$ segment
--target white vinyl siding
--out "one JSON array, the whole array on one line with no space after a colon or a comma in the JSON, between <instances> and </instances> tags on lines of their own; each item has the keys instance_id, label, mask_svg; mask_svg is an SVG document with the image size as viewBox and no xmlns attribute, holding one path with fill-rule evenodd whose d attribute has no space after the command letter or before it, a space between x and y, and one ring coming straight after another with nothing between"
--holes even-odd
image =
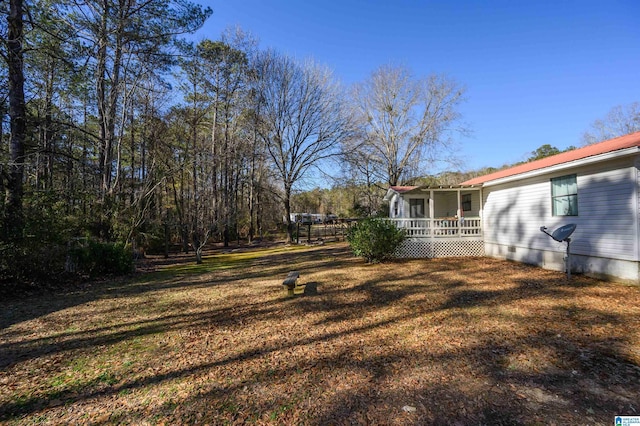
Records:
<instances>
[{"instance_id":1,"label":"white vinyl siding","mask_svg":"<svg viewBox=\"0 0 640 426\"><path fill-rule=\"evenodd\" d=\"M550 207L548 201L550 194L548 181L544 180L517 187L498 186L485 189L483 203L484 207L483 216L485 242L522 247L542 248L539 241L540 227L544 225L544 218L550 216Z\"/></svg>"},{"instance_id":2,"label":"white vinyl siding","mask_svg":"<svg viewBox=\"0 0 640 426\"><path fill-rule=\"evenodd\" d=\"M438 192L437 190L434 194L436 211L435 212L435 217L455 217L458 213L458 192Z\"/></svg>"},{"instance_id":3,"label":"white vinyl siding","mask_svg":"<svg viewBox=\"0 0 640 426\"><path fill-rule=\"evenodd\" d=\"M635 196L637 205L636 210L637 218L635 223L636 231L637 238L635 239L638 241L636 249L636 259L640 260L640 157L637 157L635 163L635 169L633 172L636 176L636 181Z\"/></svg>"},{"instance_id":4,"label":"white vinyl siding","mask_svg":"<svg viewBox=\"0 0 640 426\"><path fill-rule=\"evenodd\" d=\"M636 186L640 184L633 161L629 159L621 159L596 166L578 168L574 171L577 176L577 185L579 189L578 206L579 216L553 216L550 203L551 191L549 179L567 175L566 171L555 176L543 176L484 188L484 230L485 242L528 250L532 261L537 260L535 250L565 251L567 244L556 242L540 231L540 226L547 226L550 231L569 223L577 223L577 228L572 237L571 253L626 260L638 260L638 212L640 208L636 195Z\"/></svg>"}]
</instances>

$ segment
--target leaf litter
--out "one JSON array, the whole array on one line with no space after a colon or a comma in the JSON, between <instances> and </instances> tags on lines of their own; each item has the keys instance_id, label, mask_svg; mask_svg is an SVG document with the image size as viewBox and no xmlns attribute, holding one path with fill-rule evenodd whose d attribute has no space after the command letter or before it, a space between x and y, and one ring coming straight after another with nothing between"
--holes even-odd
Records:
<instances>
[{"instance_id":1,"label":"leaf litter","mask_svg":"<svg viewBox=\"0 0 640 426\"><path fill-rule=\"evenodd\" d=\"M575 276L569 282L563 274L507 261L484 258L411 259L369 266L351 255L344 243L292 250L259 250L234 264L233 254L207 257L204 266L190 271L189 265L169 266L124 280L93 283L82 290L34 295L1 301L2 325L0 332L0 422L11 424L300 424L308 425L375 424L396 425L442 423L459 424L611 424L615 415L637 415L640 388L640 287ZM288 298L281 282L290 270L301 271L300 281L315 291Z\"/></svg>"}]
</instances>

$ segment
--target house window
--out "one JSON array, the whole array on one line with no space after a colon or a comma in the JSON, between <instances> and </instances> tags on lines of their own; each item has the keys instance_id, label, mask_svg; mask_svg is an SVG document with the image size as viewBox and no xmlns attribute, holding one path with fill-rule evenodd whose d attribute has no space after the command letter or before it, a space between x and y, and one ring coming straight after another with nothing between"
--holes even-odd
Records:
<instances>
[{"instance_id":1,"label":"house window","mask_svg":"<svg viewBox=\"0 0 640 426\"><path fill-rule=\"evenodd\" d=\"M551 179L552 207L552 212L553 216L578 216L577 183L577 176L574 174Z\"/></svg>"},{"instance_id":2,"label":"house window","mask_svg":"<svg viewBox=\"0 0 640 426\"><path fill-rule=\"evenodd\" d=\"M394 201L393 208L394 213L393 217L398 217L398 201Z\"/></svg>"},{"instance_id":3,"label":"house window","mask_svg":"<svg viewBox=\"0 0 640 426\"><path fill-rule=\"evenodd\" d=\"M461 206L463 211L471 211L471 194L465 194L461 196Z\"/></svg>"},{"instance_id":4,"label":"house window","mask_svg":"<svg viewBox=\"0 0 640 426\"><path fill-rule=\"evenodd\" d=\"M424 218L425 216L425 200L423 199L409 199L410 211L410 218Z\"/></svg>"}]
</instances>

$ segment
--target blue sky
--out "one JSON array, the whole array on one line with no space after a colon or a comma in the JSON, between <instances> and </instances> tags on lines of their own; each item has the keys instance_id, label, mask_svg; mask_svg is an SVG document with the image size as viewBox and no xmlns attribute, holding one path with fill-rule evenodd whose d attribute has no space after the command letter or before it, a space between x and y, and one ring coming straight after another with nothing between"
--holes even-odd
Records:
<instances>
[{"instance_id":1,"label":"blue sky","mask_svg":"<svg viewBox=\"0 0 640 426\"><path fill-rule=\"evenodd\" d=\"M467 100L460 110L473 132L470 137L458 138L465 171L491 165L497 167L526 159L531 151L547 143L562 149L572 145L580 146L582 135L596 118L604 118L612 107L640 100L640 1L443 1L397 0L378 1L209 0L199 2L213 9L213 15L196 35L196 39L207 38L216 39L226 28L238 26L260 40L260 47L276 49L299 59L311 57L334 70L335 76L347 85L364 80L382 64L402 64L419 77L435 73L448 75L467 89Z\"/></svg>"}]
</instances>

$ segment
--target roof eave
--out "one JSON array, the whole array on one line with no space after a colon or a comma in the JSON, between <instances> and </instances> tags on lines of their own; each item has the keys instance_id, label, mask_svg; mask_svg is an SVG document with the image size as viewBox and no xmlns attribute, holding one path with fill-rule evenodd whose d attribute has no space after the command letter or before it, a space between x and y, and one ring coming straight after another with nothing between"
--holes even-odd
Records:
<instances>
[{"instance_id":1,"label":"roof eave","mask_svg":"<svg viewBox=\"0 0 640 426\"><path fill-rule=\"evenodd\" d=\"M551 166L501 178L481 183L481 187L488 187L525 179L551 173L562 170L572 168L583 166L599 162L620 158L637 154L640 152L640 147L636 146L627 148L605 153L579 159L572 161Z\"/></svg>"}]
</instances>

